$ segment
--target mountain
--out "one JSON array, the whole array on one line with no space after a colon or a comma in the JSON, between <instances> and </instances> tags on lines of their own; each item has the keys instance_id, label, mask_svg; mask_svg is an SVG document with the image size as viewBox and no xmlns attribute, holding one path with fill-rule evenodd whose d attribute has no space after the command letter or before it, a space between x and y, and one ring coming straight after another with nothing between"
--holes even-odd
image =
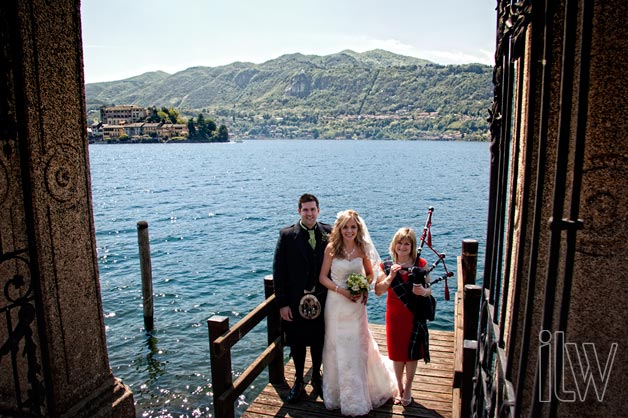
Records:
<instances>
[{"instance_id":1,"label":"mountain","mask_svg":"<svg viewBox=\"0 0 628 418\"><path fill-rule=\"evenodd\" d=\"M171 75L162 71L156 71L147 73L120 81L104 82L92 83L86 84L86 101L90 109L94 109L94 106L100 107L102 105L111 105L111 100L123 95L127 96L129 92L140 91L145 88L161 81Z\"/></svg>"},{"instance_id":2,"label":"mountain","mask_svg":"<svg viewBox=\"0 0 628 418\"><path fill-rule=\"evenodd\" d=\"M325 56L289 54L258 64L239 62L217 67L194 67L172 74L153 72L123 80L86 85L87 110L94 110L103 105L118 104L134 104L142 106L175 107L182 115L195 117L201 112L220 123L226 124L233 136L352 138L383 138L416 139L426 138L485 139L487 131L486 119L492 98L492 67L479 64L442 66L422 59L395 54L384 50L375 50L362 53L346 50Z\"/></svg>"}]
</instances>

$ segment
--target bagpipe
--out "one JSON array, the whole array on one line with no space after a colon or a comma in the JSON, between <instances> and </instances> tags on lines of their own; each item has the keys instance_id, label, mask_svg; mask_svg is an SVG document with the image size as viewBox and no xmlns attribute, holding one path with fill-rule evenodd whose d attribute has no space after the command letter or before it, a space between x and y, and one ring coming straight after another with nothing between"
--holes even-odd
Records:
<instances>
[{"instance_id":1,"label":"bagpipe","mask_svg":"<svg viewBox=\"0 0 628 418\"><path fill-rule=\"evenodd\" d=\"M444 300L450 300L450 296L447 279L455 274L448 270L445 259L446 257L445 251L441 253L435 250L432 244L431 230L434 207L430 206L428 209L428 214L417 249L417 259L420 259L422 251L425 244L437 257L430 267L424 270L424 274L415 274L416 284L424 284L424 280L425 276L432 272L441 263L445 273L431 281L426 287L430 287L437 283L444 281L445 282L444 295Z\"/></svg>"}]
</instances>

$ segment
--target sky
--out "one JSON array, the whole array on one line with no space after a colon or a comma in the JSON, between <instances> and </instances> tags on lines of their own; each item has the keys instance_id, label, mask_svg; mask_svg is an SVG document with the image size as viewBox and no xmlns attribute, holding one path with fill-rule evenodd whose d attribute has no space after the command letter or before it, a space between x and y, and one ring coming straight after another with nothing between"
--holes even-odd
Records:
<instances>
[{"instance_id":1,"label":"sky","mask_svg":"<svg viewBox=\"0 0 628 418\"><path fill-rule=\"evenodd\" d=\"M258 64L291 53L326 55L348 49L358 52L381 49L404 55L426 59L442 65L472 63L494 64L496 13L496 0L236 0L82 0L81 9L85 83L126 79L151 71L164 71L171 74L196 66L216 67L239 61Z\"/></svg>"}]
</instances>

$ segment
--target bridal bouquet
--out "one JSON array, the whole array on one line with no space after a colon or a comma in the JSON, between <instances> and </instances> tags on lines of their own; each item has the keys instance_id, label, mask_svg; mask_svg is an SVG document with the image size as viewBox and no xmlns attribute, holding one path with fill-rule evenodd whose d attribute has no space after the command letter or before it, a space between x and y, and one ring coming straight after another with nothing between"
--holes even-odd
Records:
<instances>
[{"instance_id":1,"label":"bridal bouquet","mask_svg":"<svg viewBox=\"0 0 628 418\"><path fill-rule=\"evenodd\" d=\"M369 290L369 285L368 281L366 277L360 274L353 273L348 276L347 282L347 288L353 296L354 295L367 294Z\"/></svg>"}]
</instances>

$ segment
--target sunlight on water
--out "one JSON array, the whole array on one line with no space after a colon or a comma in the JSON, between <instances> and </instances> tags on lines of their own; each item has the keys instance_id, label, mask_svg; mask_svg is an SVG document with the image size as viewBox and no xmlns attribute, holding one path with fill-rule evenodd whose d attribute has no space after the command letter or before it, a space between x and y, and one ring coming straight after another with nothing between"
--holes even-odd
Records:
<instances>
[{"instance_id":1,"label":"sunlight on water","mask_svg":"<svg viewBox=\"0 0 628 418\"><path fill-rule=\"evenodd\" d=\"M110 363L115 376L121 378L133 391L138 417L213 417L213 411L207 319L214 315L224 315L234 324L263 300L263 277L272 273L272 260L279 228L294 223L297 218L297 199L304 191L316 194L321 202L320 220L332 224L338 211L353 207L365 220L381 256L386 258L389 241L400 226L412 226L420 234L430 205L435 207L432 231L435 249L446 253L449 270L455 270L463 238L480 240L479 268L483 262L488 192L489 153L487 143L322 141L247 141L242 144L200 144L90 145L94 213L102 296ZM148 336L143 328L142 298L136 223L141 220L148 221L153 275L155 330ZM232 356L235 379L265 347L265 327L260 326L233 348ZM451 330L453 326L453 300L443 301L442 285L433 292L438 301L437 316L431 328ZM238 416L269 380L264 372L238 401ZM385 298L369 298L369 320L374 323L384 324ZM435 259L426 247L423 254L430 264ZM451 293L455 293L455 279L449 282Z\"/></svg>"}]
</instances>

